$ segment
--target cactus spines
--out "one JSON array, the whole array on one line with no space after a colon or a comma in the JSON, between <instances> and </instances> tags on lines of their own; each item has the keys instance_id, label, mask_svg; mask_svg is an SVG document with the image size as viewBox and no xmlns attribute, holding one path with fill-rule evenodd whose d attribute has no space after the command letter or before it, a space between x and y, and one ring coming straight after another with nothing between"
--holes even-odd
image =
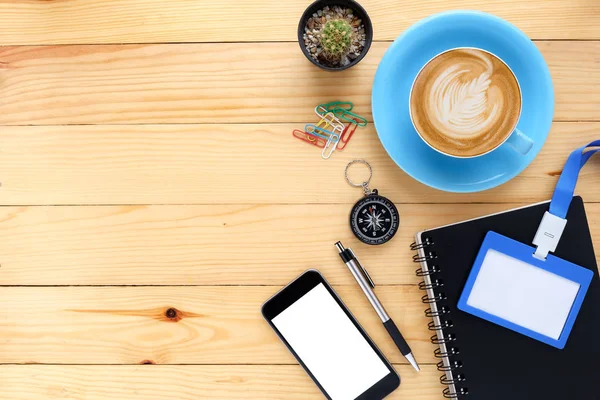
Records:
<instances>
[{"instance_id":1,"label":"cactus spines","mask_svg":"<svg viewBox=\"0 0 600 400\"><path fill-rule=\"evenodd\" d=\"M340 19L334 19L326 22L321 32L320 39L323 50L326 56L331 59L340 59L344 56L349 53L352 41L353 30L351 25L346 20Z\"/></svg>"}]
</instances>

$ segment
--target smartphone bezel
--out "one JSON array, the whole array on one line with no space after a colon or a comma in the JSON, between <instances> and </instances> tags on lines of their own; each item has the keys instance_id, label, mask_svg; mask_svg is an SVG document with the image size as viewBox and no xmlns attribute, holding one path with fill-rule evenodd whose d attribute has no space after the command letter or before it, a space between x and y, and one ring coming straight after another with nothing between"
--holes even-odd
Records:
<instances>
[{"instance_id":1,"label":"smartphone bezel","mask_svg":"<svg viewBox=\"0 0 600 400\"><path fill-rule=\"evenodd\" d=\"M327 398L331 400L330 396L321 385L318 380L307 367L299 356L285 339L273 323L272 320L274 318L319 284L322 284L332 296L360 333L369 344L373 350L390 371L387 375L356 398L356 400L382 399L398 388L400 384L400 377L393 367L368 335L323 276L318 271L313 269L305 272L282 289L265 302L262 307L262 315L281 340L318 387Z\"/></svg>"}]
</instances>

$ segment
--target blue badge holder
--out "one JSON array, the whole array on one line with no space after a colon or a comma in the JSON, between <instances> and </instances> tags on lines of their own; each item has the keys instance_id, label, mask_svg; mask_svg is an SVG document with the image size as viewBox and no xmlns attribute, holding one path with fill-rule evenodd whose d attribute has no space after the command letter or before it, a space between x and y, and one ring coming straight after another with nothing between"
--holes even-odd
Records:
<instances>
[{"instance_id":1,"label":"blue badge holder","mask_svg":"<svg viewBox=\"0 0 600 400\"><path fill-rule=\"evenodd\" d=\"M550 254L555 251L567 222L566 217L574 192L580 170L594 153L600 150L587 148L600 146L600 139L576 150L569 156L554 192L549 210L544 215L531 246L490 231L485 237L458 303L458 309L560 349L564 348L593 277L592 271ZM534 305L539 301L542 311Z\"/></svg>"}]
</instances>

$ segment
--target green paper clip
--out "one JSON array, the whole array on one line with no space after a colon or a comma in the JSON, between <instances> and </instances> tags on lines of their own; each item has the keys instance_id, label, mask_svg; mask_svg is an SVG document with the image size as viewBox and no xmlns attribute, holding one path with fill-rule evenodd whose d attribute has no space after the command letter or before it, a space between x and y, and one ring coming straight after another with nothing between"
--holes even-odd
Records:
<instances>
[{"instance_id":1,"label":"green paper clip","mask_svg":"<svg viewBox=\"0 0 600 400\"><path fill-rule=\"evenodd\" d=\"M339 108L343 109L347 111L351 111L353 108L353 103L344 101L332 101L332 102L320 104L317 106L315 110L321 115L326 114L326 113L331 111L335 108Z\"/></svg>"},{"instance_id":2,"label":"green paper clip","mask_svg":"<svg viewBox=\"0 0 600 400\"><path fill-rule=\"evenodd\" d=\"M332 111L335 116L348 122L350 122L362 127L367 126L368 122L365 118L358 115L350 111L340 107L335 107Z\"/></svg>"}]
</instances>

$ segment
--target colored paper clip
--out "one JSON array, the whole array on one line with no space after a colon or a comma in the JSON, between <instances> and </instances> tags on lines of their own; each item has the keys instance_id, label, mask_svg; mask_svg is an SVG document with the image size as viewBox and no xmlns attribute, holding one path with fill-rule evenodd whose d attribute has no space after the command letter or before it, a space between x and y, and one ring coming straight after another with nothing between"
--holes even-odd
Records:
<instances>
[{"instance_id":1,"label":"colored paper clip","mask_svg":"<svg viewBox=\"0 0 600 400\"><path fill-rule=\"evenodd\" d=\"M366 126L368 122L365 118L358 115L352 112L339 107L335 107L332 112L339 118L357 125L362 127Z\"/></svg>"},{"instance_id":2,"label":"colored paper clip","mask_svg":"<svg viewBox=\"0 0 600 400\"><path fill-rule=\"evenodd\" d=\"M341 137L341 130L336 127L333 132L325 129L314 124L306 124L305 129L306 132L316 136L327 140L322 152L322 159L329 159L333 153L336 149Z\"/></svg>"},{"instance_id":3,"label":"colored paper clip","mask_svg":"<svg viewBox=\"0 0 600 400\"><path fill-rule=\"evenodd\" d=\"M336 135L335 134L329 138L325 146L322 151L322 158L325 159L329 159L336 149L341 137L342 136Z\"/></svg>"},{"instance_id":4,"label":"colored paper clip","mask_svg":"<svg viewBox=\"0 0 600 400\"><path fill-rule=\"evenodd\" d=\"M345 128L342 134L338 143L337 149L339 150L343 150L347 145L356 130L358 125L354 123L349 123Z\"/></svg>"},{"instance_id":5,"label":"colored paper clip","mask_svg":"<svg viewBox=\"0 0 600 400\"><path fill-rule=\"evenodd\" d=\"M327 142L327 140L304 131L297 129L293 131L293 136L296 138L318 147L323 148L324 148Z\"/></svg>"},{"instance_id":6,"label":"colored paper clip","mask_svg":"<svg viewBox=\"0 0 600 400\"><path fill-rule=\"evenodd\" d=\"M314 124L306 124L304 130L308 133L322 138L328 140L333 137L334 140L339 139L343 131L339 128L336 128L332 131L326 129L322 127L318 126Z\"/></svg>"},{"instance_id":7,"label":"colored paper clip","mask_svg":"<svg viewBox=\"0 0 600 400\"><path fill-rule=\"evenodd\" d=\"M349 102L341 101L332 101L332 102L320 104L320 105L316 107L321 107L323 108L327 111L333 111L334 108L338 107L345 110L350 111L353 109L353 103Z\"/></svg>"},{"instance_id":8,"label":"colored paper clip","mask_svg":"<svg viewBox=\"0 0 600 400\"><path fill-rule=\"evenodd\" d=\"M317 106L315 109L315 113L322 119L315 125L327 129L332 128L342 130L344 129L344 125L332 112L328 112L323 115L319 113L321 106Z\"/></svg>"},{"instance_id":9,"label":"colored paper clip","mask_svg":"<svg viewBox=\"0 0 600 400\"><path fill-rule=\"evenodd\" d=\"M329 112L325 107L324 109L324 105L319 105L315 107L315 112L317 115L317 116L321 117Z\"/></svg>"}]
</instances>

